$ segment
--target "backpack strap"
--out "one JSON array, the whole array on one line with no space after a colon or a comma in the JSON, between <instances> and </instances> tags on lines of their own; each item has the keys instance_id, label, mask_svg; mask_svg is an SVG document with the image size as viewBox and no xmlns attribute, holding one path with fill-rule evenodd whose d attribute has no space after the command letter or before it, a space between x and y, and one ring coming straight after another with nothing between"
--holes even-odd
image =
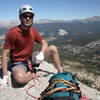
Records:
<instances>
[{"instance_id":1,"label":"backpack strap","mask_svg":"<svg viewBox=\"0 0 100 100\"><path fill-rule=\"evenodd\" d=\"M78 87L72 83L66 80L58 78L59 79L55 79L55 81L60 82L61 82L68 85L69 86L73 87L77 92L78 88Z\"/></svg>"},{"instance_id":2,"label":"backpack strap","mask_svg":"<svg viewBox=\"0 0 100 100\"><path fill-rule=\"evenodd\" d=\"M73 90L75 89L71 88L59 87L61 88L56 88L51 90L47 92L45 92L45 96L43 97L46 97L56 92L67 91Z\"/></svg>"},{"instance_id":3,"label":"backpack strap","mask_svg":"<svg viewBox=\"0 0 100 100\"><path fill-rule=\"evenodd\" d=\"M44 91L45 92L42 92L43 95L42 96L43 98L48 96L54 93L55 92L68 91L75 90L73 91L78 92L78 90L77 86L76 86L72 83L63 79L58 79L60 78L53 80L49 85ZM54 88L53 90L54 85L58 82L61 82L68 85L69 86L71 87L69 88L62 87L58 88Z\"/></svg>"},{"instance_id":4,"label":"backpack strap","mask_svg":"<svg viewBox=\"0 0 100 100\"><path fill-rule=\"evenodd\" d=\"M54 80L49 84L50 85L46 88L48 89L52 88L57 82L61 82L67 85L73 87L77 92L79 90L77 86L72 83L68 81L63 79L58 78Z\"/></svg>"}]
</instances>

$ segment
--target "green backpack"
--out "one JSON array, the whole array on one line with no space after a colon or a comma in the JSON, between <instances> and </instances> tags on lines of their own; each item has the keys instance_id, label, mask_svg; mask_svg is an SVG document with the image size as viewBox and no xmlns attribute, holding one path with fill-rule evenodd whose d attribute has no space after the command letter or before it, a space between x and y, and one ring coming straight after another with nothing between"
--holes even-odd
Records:
<instances>
[{"instance_id":1,"label":"green backpack","mask_svg":"<svg viewBox=\"0 0 100 100\"><path fill-rule=\"evenodd\" d=\"M50 78L48 87L43 91L41 95L41 99L39 100L79 100L79 97L80 89L78 85L79 85L77 81L75 79L73 74L69 72L62 72L54 74L51 78Z\"/></svg>"}]
</instances>

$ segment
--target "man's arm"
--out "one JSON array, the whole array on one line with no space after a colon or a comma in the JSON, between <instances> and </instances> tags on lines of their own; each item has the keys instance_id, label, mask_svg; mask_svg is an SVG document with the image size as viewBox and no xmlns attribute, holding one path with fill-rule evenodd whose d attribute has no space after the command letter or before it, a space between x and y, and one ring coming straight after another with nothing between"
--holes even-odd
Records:
<instances>
[{"instance_id":1,"label":"man's arm","mask_svg":"<svg viewBox=\"0 0 100 100\"><path fill-rule=\"evenodd\" d=\"M48 43L43 39L41 43L41 49L39 53L36 57L37 61L43 61L44 59L44 53L46 50L48 46Z\"/></svg>"},{"instance_id":2,"label":"man's arm","mask_svg":"<svg viewBox=\"0 0 100 100\"><path fill-rule=\"evenodd\" d=\"M8 75L7 70L7 57L9 53L10 50L8 49L4 49L2 52L2 61L1 59L2 63L2 67L3 75L4 76Z\"/></svg>"},{"instance_id":3,"label":"man's arm","mask_svg":"<svg viewBox=\"0 0 100 100\"><path fill-rule=\"evenodd\" d=\"M48 42L47 44L46 40L43 39L41 43L41 51L39 51L44 53L48 46Z\"/></svg>"},{"instance_id":4,"label":"man's arm","mask_svg":"<svg viewBox=\"0 0 100 100\"><path fill-rule=\"evenodd\" d=\"M1 59L2 63L2 68L3 74L3 78L0 82L0 89L5 89L8 83L8 79L7 66L7 56L9 52L9 49L4 49L2 52L2 61Z\"/></svg>"}]
</instances>

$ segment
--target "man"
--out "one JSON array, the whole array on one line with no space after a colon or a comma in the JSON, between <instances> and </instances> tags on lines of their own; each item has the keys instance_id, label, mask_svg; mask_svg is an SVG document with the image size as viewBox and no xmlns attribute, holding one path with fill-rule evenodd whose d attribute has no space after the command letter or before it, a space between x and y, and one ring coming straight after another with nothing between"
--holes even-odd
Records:
<instances>
[{"instance_id":1,"label":"man","mask_svg":"<svg viewBox=\"0 0 100 100\"><path fill-rule=\"evenodd\" d=\"M58 52L56 47L54 46L48 46L47 42L46 42L42 36L40 36L36 29L32 26L33 22L34 14L33 8L29 5L24 5L20 8L19 13L19 17L21 24L13 28L12 28L7 32L4 44L2 55L2 64L3 78L1 82L1 86L4 88L7 84L8 80L7 65L7 57L9 53L10 59L10 63L12 74L16 82L21 83L25 83L29 82L29 81L37 76L37 75L33 73L28 70L29 63L28 63L32 57L32 54L34 47L35 42L37 42L41 44L41 49L39 53L36 57L36 59L39 63L40 62L44 60L44 57L51 56L54 63L58 71L58 72L62 72L62 69L60 63Z\"/></svg>"}]
</instances>

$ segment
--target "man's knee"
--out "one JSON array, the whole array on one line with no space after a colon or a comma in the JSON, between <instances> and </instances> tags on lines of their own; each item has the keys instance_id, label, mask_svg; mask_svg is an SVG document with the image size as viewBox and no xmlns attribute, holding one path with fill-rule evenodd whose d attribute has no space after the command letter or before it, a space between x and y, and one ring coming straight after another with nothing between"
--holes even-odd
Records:
<instances>
[{"instance_id":1,"label":"man's knee","mask_svg":"<svg viewBox=\"0 0 100 100\"><path fill-rule=\"evenodd\" d=\"M52 56L58 53L57 47L55 45L52 45L48 46L48 47L45 52L45 57Z\"/></svg>"},{"instance_id":2,"label":"man's knee","mask_svg":"<svg viewBox=\"0 0 100 100\"><path fill-rule=\"evenodd\" d=\"M51 53L59 52L57 50L57 47L54 45L50 45L52 46L49 46L49 49Z\"/></svg>"},{"instance_id":3,"label":"man's knee","mask_svg":"<svg viewBox=\"0 0 100 100\"><path fill-rule=\"evenodd\" d=\"M21 74L23 73L19 73L17 74L13 74L13 76L16 82L19 83L26 83L24 82L25 80L25 75Z\"/></svg>"}]
</instances>

